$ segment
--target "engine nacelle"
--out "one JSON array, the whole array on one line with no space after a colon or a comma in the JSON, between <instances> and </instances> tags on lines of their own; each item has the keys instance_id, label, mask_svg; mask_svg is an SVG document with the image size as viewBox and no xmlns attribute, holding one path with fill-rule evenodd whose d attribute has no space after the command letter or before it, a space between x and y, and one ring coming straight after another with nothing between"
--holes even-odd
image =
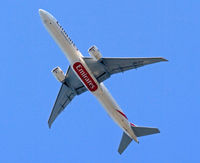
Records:
<instances>
[{"instance_id":1,"label":"engine nacelle","mask_svg":"<svg viewBox=\"0 0 200 163\"><path fill-rule=\"evenodd\" d=\"M64 72L62 71L60 67L57 67L55 68L51 71L55 77L58 81L63 82L65 78Z\"/></svg>"},{"instance_id":2,"label":"engine nacelle","mask_svg":"<svg viewBox=\"0 0 200 163\"><path fill-rule=\"evenodd\" d=\"M88 49L88 53L97 61L102 58L102 56L97 47L95 45L93 46Z\"/></svg>"}]
</instances>

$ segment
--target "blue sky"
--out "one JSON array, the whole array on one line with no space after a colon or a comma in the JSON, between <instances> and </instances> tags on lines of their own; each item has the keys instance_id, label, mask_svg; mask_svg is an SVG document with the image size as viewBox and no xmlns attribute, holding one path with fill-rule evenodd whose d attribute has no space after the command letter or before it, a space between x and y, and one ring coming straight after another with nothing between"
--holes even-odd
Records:
<instances>
[{"instance_id":1,"label":"blue sky","mask_svg":"<svg viewBox=\"0 0 200 163\"><path fill-rule=\"evenodd\" d=\"M199 124L200 104L199 100L200 82L199 72L200 48L199 43L200 33L199 8L200 2L196 0L191 1L185 0L152 0L136 1L130 0L120 1L108 0L94 1L90 0L56 1L40 0L28 1L22 0L16 1L8 0L1 2L0 17L1 23L0 29L1 33L1 50L0 61L1 67L0 72L1 76L0 85L1 110L0 127L0 163L7 163L35 163L76 162L74 163L107 162L123 163L128 162L149 162L160 163L179 162L184 163L200 161L199 154L200 138ZM160 128L160 134L140 138L140 144L132 143L121 156L116 152L123 132L109 117L97 100L88 92L76 97L63 113L57 119L50 130L48 128L47 121L59 89L60 85L50 72L54 67L59 66L65 71L69 65L67 60L61 51L42 25L38 12L39 8L45 9L54 15L83 54L88 57L87 49L92 45L96 45L104 57L148 57L161 56L167 58L170 62L154 64L113 76L104 83L106 85L131 122L143 126L152 126Z\"/></svg>"}]
</instances>

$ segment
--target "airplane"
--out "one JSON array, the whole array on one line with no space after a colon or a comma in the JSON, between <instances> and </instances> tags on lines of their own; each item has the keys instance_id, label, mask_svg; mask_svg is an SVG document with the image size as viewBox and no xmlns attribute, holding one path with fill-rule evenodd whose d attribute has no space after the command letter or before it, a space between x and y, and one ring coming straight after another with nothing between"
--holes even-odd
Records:
<instances>
[{"instance_id":1,"label":"airplane","mask_svg":"<svg viewBox=\"0 0 200 163\"><path fill-rule=\"evenodd\" d=\"M93 46L88 49L88 53L92 56L90 57L84 57L59 23L52 15L43 9L39 9L39 14L42 21L46 29L64 53L70 64L66 73L66 74L58 67L54 68L52 72L56 79L62 84L54 105L48 121L49 129L57 117L65 108L72 100L76 95L79 95L89 90L98 100L105 109L110 117L118 124L123 131L122 138L118 150L121 155L128 146L132 140L133 140L139 144L138 137L159 133L160 133L159 128L154 128L137 126L129 121L127 117L111 95L103 83L106 79L110 78L111 75L140 67L145 65L163 61L167 61L166 59L161 57L143 58L104 58L96 46Z\"/></svg>"}]
</instances>

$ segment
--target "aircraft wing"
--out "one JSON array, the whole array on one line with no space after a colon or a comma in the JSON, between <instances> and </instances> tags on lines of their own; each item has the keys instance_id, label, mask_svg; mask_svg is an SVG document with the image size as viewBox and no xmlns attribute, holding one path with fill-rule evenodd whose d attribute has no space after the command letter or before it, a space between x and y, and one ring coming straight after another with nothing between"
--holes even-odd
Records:
<instances>
[{"instance_id":1,"label":"aircraft wing","mask_svg":"<svg viewBox=\"0 0 200 163\"><path fill-rule=\"evenodd\" d=\"M148 58L102 58L98 61L95 61L93 58L85 57L83 58L90 69L99 83L100 83L107 79L113 74L126 71L128 70L137 68L145 65L163 61L168 61L165 59L160 57ZM88 90L85 87L74 73L70 66L69 67L66 74L65 81L63 82L57 97L50 116L48 123L50 128L53 122L57 117L65 108L72 100L76 95L79 95Z\"/></svg>"},{"instance_id":2,"label":"aircraft wing","mask_svg":"<svg viewBox=\"0 0 200 163\"><path fill-rule=\"evenodd\" d=\"M102 58L102 60L105 65L107 69L110 74L113 74L126 71L131 69L135 69L142 66L158 62L163 61L168 61L165 59L160 57L157 57L153 58Z\"/></svg>"},{"instance_id":3,"label":"aircraft wing","mask_svg":"<svg viewBox=\"0 0 200 163\"><path fill-rule=\"evenodd\" d=\"M167 60L161 57L143 58L102 58L98 61L96 61L92 58L88 57L85 57L83 58L90 69L93 73L96 78L99 82L102 82L108 78L113 74L126 71L131 69L135 69L142 66L154 63L163 61L167 61Z\"/></svg>"},{"instance_id":4,"label":"aircraft wing","mask_svg":"<svg viewBox=\"0 0 200 163\"><path fill-rule=\"evenodd\" d=\"M62 84L59 92L55 102L50 116L48 122L49 128L51 128L51 126L54 121L57 117L65 108L72 100L75 96L80 94L86 91L87 89L85 87L76 76L72 70L70 66L67 71L65 80Z\"/></svg>"}]
</instances>

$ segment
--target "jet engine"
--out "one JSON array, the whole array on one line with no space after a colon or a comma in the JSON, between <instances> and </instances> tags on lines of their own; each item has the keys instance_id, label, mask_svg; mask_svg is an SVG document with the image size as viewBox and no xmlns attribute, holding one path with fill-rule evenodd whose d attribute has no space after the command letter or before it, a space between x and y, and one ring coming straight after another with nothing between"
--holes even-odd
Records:
<instances>
[{"instance_id":1,"label":"jet engine","mask_svg":"<svg viewBox=\"0 0 200 163\"><path fill-rule=\"evenodd\" d=\"M60 67L57 67L55 68L51 71L55 77L59 82L63 82L65 78L64 72L62 71Z\"/></svg>"},{"instance_id":2,"label":"jet engine","mask_svg":"<svg viewBox=\"0 0 200 163\"><path fill-rule=\"evenodd\" d=\"M91 47L88 49L88 52L94 59L95 60L97 61L102 58L102 56L97 47L95 45Z\"/></svg>"}]
</instances>

